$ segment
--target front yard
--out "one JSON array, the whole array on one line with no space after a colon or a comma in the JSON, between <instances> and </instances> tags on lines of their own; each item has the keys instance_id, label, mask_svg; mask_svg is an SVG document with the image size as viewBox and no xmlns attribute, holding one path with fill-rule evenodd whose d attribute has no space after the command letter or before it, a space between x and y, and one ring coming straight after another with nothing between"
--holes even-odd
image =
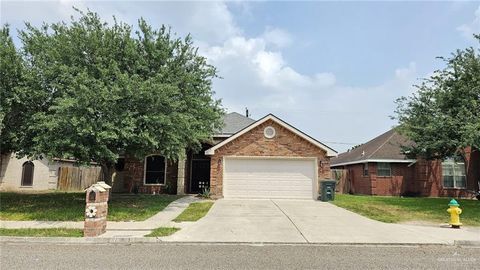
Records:
<instances>
[{"instance_id":1,"label":"front yard","mask_svg":"<svg viewBox=\"0 0 480 270\"><path fill-rule=\"evenodd\" d=\"M367 217L373 219L384 222L392 223L413 222L447 223L449 220L449 215L446 211L449 202L451 198L404 198L396 197L370 196L339 194L336 194L335 200L331 202L338 206ZM463 224L473 226L480 226L480 201L474 200L457 200L463 212L460 217Z\"/></svg>"},{"instance_id":2,"label":"front yard","mask_svg":"<svg viewBox=\"0 0 480 270\"><path fill-rule=\"evenodd\" d=\"M0 220L7 220L24 221L29 220L52 221L83 221L85 208L85 193L58 193L36 194L4 193L0 193ZM171 202L181 197L174 195L124 195L114 194L109 202L109 206L108 221L142 221L152 216L162 210Z\"/></svg>"},{"instance_id":3,"label":"front yard","mask_svg":"<svg viewBox=\"0 0 480 270\"><path fill-rule=\"evenodd\" d=\"M83 237L83 230L79 229L54 228L42 229L10 229L0 228L0 236L4 236L27 237Z\"/></svg>"}]
</instances>

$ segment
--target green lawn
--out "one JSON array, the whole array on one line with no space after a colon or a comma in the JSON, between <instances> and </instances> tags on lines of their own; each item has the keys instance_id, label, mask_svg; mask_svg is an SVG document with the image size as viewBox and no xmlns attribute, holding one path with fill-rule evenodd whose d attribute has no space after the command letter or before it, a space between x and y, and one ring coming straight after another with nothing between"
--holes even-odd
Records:
<instances>
[{"instance_id":1,"label":"green lawn","mask_svg":"<svg viewBox=\"0 0 480 270\"><path fill-rule=\"evenodd\" d=\"M54 228L44 229L10 229L0 228L0 236L12 236L25 237L23 236L30 237L83 237L83 230L79 229Z\"/></svg>"},{"instance_id":2,"label":"green lawn","mask_svg":"<svg viewBox=\"0 0 480 270\"><path fill-rule=\"evenodd\" d=\"M0 193L0 220L14 220L18 221L27 220L56 221L80 221L84 220L85 198L85 193L65 193L55 192L57 193L35 194L5 193ZM108 220L113 221L142 221L162 210L170 203L181 197L173 195L120 195L114 194L109 203L109 207Z\"/></svg>"},{"instance_id":3,"label":"green lawn","mask_svg":"<svg viewBox=\"0 0 480 270\"><path fill-rule=\"evenodd\" d=\"M370 218L381 221L391 223L396 223L410 221L423 221L439 223L447 223L449 220L449 215L446 211L451 198L414 198L410 197L406 198L394 197L336 194L335 200L331 202L336 205ZM463 212L460 217L463 224L473 226L480 226L480 201L476 200L461 200L458 201Z\"/></svg>"},{"instance_id":4,"label":"green lawn","mask_svg":"<svg viewBox=\"0 0 480 270\"><path fill-rule=\"evenodd\" d=\"M214 202L197 202L195 203L191 203L180 215L176 217L173 221L177 222L190 221L196 221L206 215L212 206Z\"/></svg>"},{"instance_id":5,"label":"green lawn","mask_svg":"<svg viewBox=\"0 0 480 270\"><path fill-rule=\"evenodd\" d=\"M173 227L159 227L152 231L150 234L146 235L146 237L160 237L167 236L171 235L181 229Z\"/></svg>"}]
</instances>

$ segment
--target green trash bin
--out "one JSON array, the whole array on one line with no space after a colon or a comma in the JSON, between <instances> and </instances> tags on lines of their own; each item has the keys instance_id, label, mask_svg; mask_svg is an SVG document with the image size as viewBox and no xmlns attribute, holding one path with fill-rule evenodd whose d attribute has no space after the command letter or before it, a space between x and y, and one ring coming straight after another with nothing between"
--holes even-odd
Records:
<instances>
[{"instance_id":1,"label":"green trash bin","mask_svg":"<svg viewBox=\"0 0 480 270\"><path fill-rule=\"evenodd\" d=\"M325 202L328 201L333 201L335 198L335 192L336 180L324 180L320 182L320 200Z\"/></svg>"}]
</instances>

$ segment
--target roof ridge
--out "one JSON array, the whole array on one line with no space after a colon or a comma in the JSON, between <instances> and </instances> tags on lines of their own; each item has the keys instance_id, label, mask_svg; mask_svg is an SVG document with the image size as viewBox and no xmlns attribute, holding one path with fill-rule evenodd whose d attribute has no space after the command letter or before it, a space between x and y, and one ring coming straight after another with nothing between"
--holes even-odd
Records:
<instances>
[{"instance_id":1,"label":"roof ridge","mask_svg":"<svg viewBox=\"0 0 480 270\"><path fill-rule=\"evenodd\" d=\"M390 141L393 136L394 136L396 132L394 129L392 133L388 138L388 139L383 142L379 147L368 156L368 158L370 158L383 147L386 143Z\"/></svg>"}]
</instances>

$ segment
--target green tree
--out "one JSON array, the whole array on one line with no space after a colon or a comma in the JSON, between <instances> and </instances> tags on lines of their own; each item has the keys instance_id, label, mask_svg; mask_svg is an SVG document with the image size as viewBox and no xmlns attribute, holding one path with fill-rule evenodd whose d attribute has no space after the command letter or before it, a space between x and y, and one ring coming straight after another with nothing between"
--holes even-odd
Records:
<instances>
[{"instance_id":1,"label":"green tree","mask_svg":"<svg viewBox=\"0 0 480 270\"><path fill-rule=\"evenodd\" d=\"M30 103L28 99L21 90L23 68L22 59L18 53L12 40L9 33L9 27L6 25L0 29L0 114L0 154L3 154L18 150L22 132L20 130L28 115L28 104Z\"/></svg>"},{"instance_id":2,"label":"green tree","mask_svg":"<svg viewBox=\"0 0 480 270\"><path fill-rule=\"evenodd\" d=\"M428 159L442 159L457 154L464 155L463 149L470 146L477 152L480 146L480 47L471 47L463 50L458 50L449 57L440 57L446 64L446 68L435 71L433 75L417 87L417 92L410 97L403 97L397 100L396 117L399 121L399 130L416 143L412 146L405 148L410 154ZM480 45L480 35L475 35L476 40Z\"/></svg>"},{"instance_id":3,"label":"green tree","mask_svg":"<svg viewBox=\"0 0 480 270\"><path fill-rule=\"evenodd\" d=\"M216 69L207 63L205 58L199 55L189 35L184 39L176 38L172 35L170 29L164 26L156 31L141 18L138 24L138 30L133 32L132 27L116 20L110 25L102 21L97 14L89 11L84 13L79 10L79 19L72 18L70 23L44 24L40 29L28 24L20 33L27 69L25 77L27 87L41 95L43 107L38 109L30 122L22 145L21 154L36 157L52 157L74 158L83 163L94 162L101 164L106 182L110 181L114 164L121 153L142 157L148 153L157 152L168 158L175 159L182 157L186 148L199 149L201 142L208 140L215 129L220 126L223 112L219 100L213 99L212 80L216 75Z\"/></svg>"}]
</instances>

